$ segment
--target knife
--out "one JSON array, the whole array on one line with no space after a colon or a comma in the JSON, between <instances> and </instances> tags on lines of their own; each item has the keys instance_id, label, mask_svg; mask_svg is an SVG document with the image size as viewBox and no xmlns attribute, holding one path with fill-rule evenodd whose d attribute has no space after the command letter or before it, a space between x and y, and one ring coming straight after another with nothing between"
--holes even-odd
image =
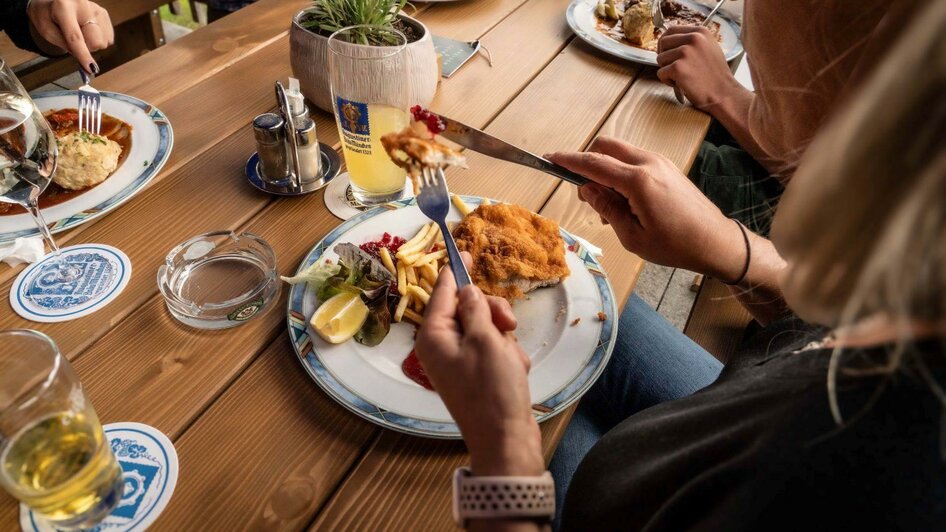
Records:
<instances>
[{"instance_id":1,"label":"knife","mask_svg":"<svg viewBox=\"0 0 946 532\"><path fill-rule=\"evenodd\" d=\"M445 130L440 133L441 136L476 152L498 159L519 164L528 167L536 169L560 178L577 186L590 182L587 178L543 158L526 151L477 129L441 115L436 115L445 126Z\"/></svg>"}]
</instances>

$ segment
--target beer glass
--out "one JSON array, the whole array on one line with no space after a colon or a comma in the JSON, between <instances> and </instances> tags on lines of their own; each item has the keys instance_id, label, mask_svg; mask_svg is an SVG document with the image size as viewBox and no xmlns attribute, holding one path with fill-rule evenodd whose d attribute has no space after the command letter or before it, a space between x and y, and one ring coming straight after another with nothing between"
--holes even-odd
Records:
<instances>
[{"instance_id":1,"label":"beer glass","mask_svg":"<svg viewBox=\"0 0 946 532\"><path fill-rule=\"evenodd\" d=\"M333 106L354 197L363 204L374 205L400 199L403 195L406 182L406 172L389 159L380 141L381 135L400 130L409 125L410 74L407 70L405 49L407 42L403 33L393 29L367 25L346 27L331 35L328 41Z\"/></svg>"}]
</instances>

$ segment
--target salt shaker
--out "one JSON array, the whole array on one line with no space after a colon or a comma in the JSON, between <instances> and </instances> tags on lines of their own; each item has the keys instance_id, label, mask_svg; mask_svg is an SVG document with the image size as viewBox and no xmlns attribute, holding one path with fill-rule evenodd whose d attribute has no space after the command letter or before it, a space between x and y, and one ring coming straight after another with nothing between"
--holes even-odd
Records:
<instances>
[{"instance_id":1,"label":"salt shaker","mask_svg":"<svg viewBox=\"0 0 946 532\"><path fill-rule=\"evenodd\" d=\"M290 168L286 142L285 123L280 115L272 113L265 113L256 117L253 122L253 127L260 161L262 177L266 182L276 182L284 180L289 176Z\"/></svg>"}]
</instances>

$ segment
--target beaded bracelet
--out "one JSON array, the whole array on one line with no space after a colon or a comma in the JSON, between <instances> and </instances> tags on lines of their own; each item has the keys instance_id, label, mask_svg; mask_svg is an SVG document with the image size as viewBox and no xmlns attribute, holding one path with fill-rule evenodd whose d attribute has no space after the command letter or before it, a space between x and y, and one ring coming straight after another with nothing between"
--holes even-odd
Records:
<instances>
[{"instance_id":1,"label":"beaded bracelet","mask_svg":"<svg viewBox=\"0 0 946 532\"><path fill-rule=\"evenodd\" d=\"M727 285L733 286L741 284L745 279L749 271L751 260L751 247L748 232L748 230L742 222L734 218L729 218L734 221L740 229L742 233L746 250L746 257L743 269L736 281L732 282L721 280L720 281Z\"/></svg>"}]
</instances>

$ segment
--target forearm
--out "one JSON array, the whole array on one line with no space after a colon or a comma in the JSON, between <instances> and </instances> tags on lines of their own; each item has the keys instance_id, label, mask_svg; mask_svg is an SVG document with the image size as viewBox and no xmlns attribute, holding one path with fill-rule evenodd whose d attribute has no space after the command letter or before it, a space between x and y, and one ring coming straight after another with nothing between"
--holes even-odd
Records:
<instances>
[{"instance_id":1,"label":"forearm","mask_svg":"<svg viewBox=\"0 0 946 532\"><path fill-rule=\"evenodd\" d=\"M779 162L774 160L770 155L763 150L750 133L749 124L749 112L751 104L757 96L734 80L734 84L727 89L725 94L704 110L718 120L740 145L744 149L757 161L771 173L776 173L780 166Z\"/></svg>"},{"instance_id":2,"label":"forearm","mask_svg":"<svg viewBox=\"0 0 946 532\"><path fill-rule=\"evenodd\" d=\"M764 325L768 324L786 314L788 309L783 298L779 283L779 277L786 264L769 240L750 232L749 237L751 252L751 258L748 270L744 280L730 289L733 294L755 319Z\"/></svg>"}]
</instances>

